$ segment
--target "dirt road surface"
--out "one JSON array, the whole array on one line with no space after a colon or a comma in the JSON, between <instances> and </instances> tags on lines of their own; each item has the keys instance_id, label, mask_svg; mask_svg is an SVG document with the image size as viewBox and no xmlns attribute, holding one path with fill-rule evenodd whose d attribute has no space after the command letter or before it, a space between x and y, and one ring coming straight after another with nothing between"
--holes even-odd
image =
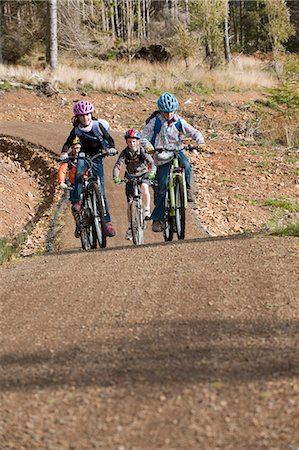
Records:
<instances>
[{"instance_id":1,"label":"dirt road surface","mask_svg":"<svg viewBox=\"0 0 299 450\"><path fill-rule=\"evenodd\" d=\"M93 449L118 450L192 449L209 450L299 450L299 408L298 239L236 236L214 238L205 236L193 222L191 210L188 216L189 233L185 242L163 243L160 236L147 231L146 246L136 248L122 239L127 224L121 206L124 201L123 190L107 181L111 210L118 236L109 240L107 250L82 252L74 238L70 217L66 218L59 254L23 259L0 268L1 321L1 449L28 450L89 450ZM49 147L49 142L59 150L69 126L18 124L1 123L1 133L13 134Z\"/></svg>"}]
</instances>

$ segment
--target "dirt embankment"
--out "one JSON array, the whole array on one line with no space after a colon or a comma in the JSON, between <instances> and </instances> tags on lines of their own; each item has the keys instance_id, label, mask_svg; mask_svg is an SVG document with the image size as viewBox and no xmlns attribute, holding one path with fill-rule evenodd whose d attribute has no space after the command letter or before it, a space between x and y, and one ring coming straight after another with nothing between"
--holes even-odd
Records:
<instances>
[{"instance_id":1,"label":"dirt embankment","mask_svg":"<svg viewBox=\"0 0 299 450\"><path fill-rule=\"evenodd\" d=\"M17 139L0 135L0 154L3 155L1 163L0 186L2 194L3 212L3 218L0 223L1 235L12 238L22 232L29 233L28 238L22 249L22 255L35 253L38 249L43 252L50 244L54 237L50 235L52 210L59 202L59 194L56 187L57 164L53 153L45 148L22 139Z\"/></svg>"}]
</instances>

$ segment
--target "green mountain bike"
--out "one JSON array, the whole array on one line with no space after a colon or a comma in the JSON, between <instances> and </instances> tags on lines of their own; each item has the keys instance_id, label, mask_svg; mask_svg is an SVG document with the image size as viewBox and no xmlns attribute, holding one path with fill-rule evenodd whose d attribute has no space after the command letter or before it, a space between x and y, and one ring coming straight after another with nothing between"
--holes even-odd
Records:
<instances>
[{"instance_id":1,"label":"green mountain bike","mask_svg":"<svg viewBox=\"0 0 299 450\"><path fill-rule=\"evenodd\" d=\"M170 167L169 180L165 200L165 213L163 227L164 241L172 241L174 233L176 233L179 240L185 239L186 216L187 200L187 191L185 173L184 169L179 164L178 155L181 150L172 150L173 156ZM199 149L189 144L183 148L184 150L191 151Z\"/></svg>"}]
</instances>

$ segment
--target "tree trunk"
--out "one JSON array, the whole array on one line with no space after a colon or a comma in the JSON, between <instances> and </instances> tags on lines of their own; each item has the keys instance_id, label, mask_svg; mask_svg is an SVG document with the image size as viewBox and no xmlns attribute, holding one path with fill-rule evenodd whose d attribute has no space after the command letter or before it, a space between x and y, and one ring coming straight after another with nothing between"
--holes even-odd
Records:
<instances>
[{"instance_id":1,"label":"tree trunk","mask_svg":"<svg viewBox=\"0 0 299 450\"><path fill-rule=\"evenodd\" d=\"M101 3L102 25L102 29L104 32L107 31L106 26L106 8L103 0Z\"/></svg>"},{"instance_id":2,"label":"tree trunk","mask_svg":"<svg viewBox=\"0 0 299 450\"><path fill-rule=\"evenodd\" d=\"M57 30L57 0L49 0L47 5L48 9L48 45L47 49L46 60L52 70L56 69L58 65L58 53Z\"/></svg>"},{"instance_id":3,"label":"tree trunk","mask_svg":"<svg viewBox=\"0 0 299 450\"><path fill-rule=\"evenodd\" d=\"M150 38L150 14L151 0L145 0L146 2L146 37L149 38Z\"/></svg>"},{"instance_id":4,"label":"tree trunk","mask_svg":"<svg viewBox=\"0 0 299 450\"><path fill-rule=\"evenodd\" d=\"M240 39L241 49L244 50L244 26L243 22L244 12L244 0L241 0L240 3L240 16L239 14L240 22Z\"/></svg>"},{"instance_id":5,"label":"tree trunk","mask_svg":"<svg viewBox=\"0 0 299 450\"><path fill-rule=\"evenodd\" d=\"M231 58L230 45L229 31L228 16L226 16L224 23L224 53L226 62L229 63L231 62Z\"/></svg>"},{"instance_id":6,"label":"tree trunk","mask_svg":"<svg viewBox=\"0 0 299 450\"><path fill-rule=\"evenodd\" d=\"M186 21L188 25L190 21L189 3L189 0L185 0L185 5Z\"/></svg>"},{"instance_id":7,"label":"tree trunk","mask_svg":"<svg viewBox=\"0 0 299 450\"><path fill-rule=\"evenodd\" d=\"M240 38L238 21L236 9L236 7L233 2L230 2L231 7L230 10L230 15L232 19L233 27L233 37L235 46L239 46L240 42Z\"/></svg>"},{"instance_id":8,"label":"tree trunk","mask_svg":"<svg viewBox=\"0 0 299 450\"><path fill-rule=\"evenodd\" d=\"M289 51L297 53L299 52L299 2L297 1L287 0L287 5L290 11L290 19L295 28L296 34L289 39L287 47Z\"/></svg>"},{"instance_id":9,"label":"tree trunk","mask_svg":"<svg viewBox=\"0 0 299 450\"><path fill-rule=\"evenodd\" d=\"M112 2L110 5L110 17L111 15L110 20L111 23L112 37L114 41L116 36L115 23L114 10L114 6Z\"/></svg>"},{"instance_id":10,"label":"tree trunk","mask_svg":"<svg viewBox=\"0 0 299 450\"><path fill-rule=\"evenodd\" d=\"M118 4L117 0L115 0L114 4L115 18L115 24L116 36L119 37L121 36L121 32L119 18Z\"/></svg>"},{"instance_id":11,"label":"tree trunk","mask_svg":"<svg viewBox=\"0 0 299 450\"><path fill-rule=\"evenodd\" d=\"M0 2L0 64L3 64L3 55L2 48L3 32L2 28L3 20L3 14L2 5Z\"/></svg>"},{"instance_id":12,"label":"tree trunk","mask_svg":"<svg viewBox=\"0 0 299 450\"><path fill-rule=\"evenodd\" d=\"M139 42L143 37L142 16L141 13L141 6L140 1L142 0L137 0L137 38Z\"/></svg>"}]
</instances>

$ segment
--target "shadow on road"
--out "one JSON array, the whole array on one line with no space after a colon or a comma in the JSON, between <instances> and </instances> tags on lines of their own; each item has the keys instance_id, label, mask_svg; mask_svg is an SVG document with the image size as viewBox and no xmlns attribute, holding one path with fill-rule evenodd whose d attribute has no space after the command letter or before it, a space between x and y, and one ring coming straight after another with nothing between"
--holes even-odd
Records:
<instances>
[{"instance_id":1,"label":"shadow on road","mask_svg":"<svg viewBox=\"0 0 299 450\"><path fill-rule=\"evenodd\" d=\"M138 249L154 247L158 247L168 245L180 245L184 243L189 243L187 244L195 243L213 241L221 241L241 239L249 239L255 237L267 237L266 235L259 233L252 233L248 234L242 233L226 236L208 236L197 238L188 239L180 240L174 240L170 242L164 242L162 232L161 235L161 242L154 242L138 246L133 245L133 242L130 246L127 241L126 244L112 247L109 247L109 240L108 243L108 247L104 249L96 248L98 249L88 250L88 253L107 252L119 250ZM80 248L73 249L61 250L59 252L60 255L67 254L77 254L78 252L82 252L87 253ZM49 256L53 255L53 252L46 255Z\"/></svg>"},{"instance_id":2,"label":"shadow on road","mask_svg":"<svg viewBox=\"0 0 299 450\"><path fill-rule=\"evenodd\" d=\"M122 325L121 337L111 334L111 327L109 338L102 330L103 339L77 339L78 345L67 347L63 350L50 350L42 352L6 354L1 358L1 365L4 376L1 381L1 388L5 391L41 389L51 389L64 386L86 387L91 386L114 386L163 385L197 383L214 383L264 381L296 377L299 373L299 355L298 351L299 329L299 321L242 321L222 319L209 321L178 321L143 323L126 323ZM294 345L286 344L291 341Z\"/></svg>"}]
</instances>

